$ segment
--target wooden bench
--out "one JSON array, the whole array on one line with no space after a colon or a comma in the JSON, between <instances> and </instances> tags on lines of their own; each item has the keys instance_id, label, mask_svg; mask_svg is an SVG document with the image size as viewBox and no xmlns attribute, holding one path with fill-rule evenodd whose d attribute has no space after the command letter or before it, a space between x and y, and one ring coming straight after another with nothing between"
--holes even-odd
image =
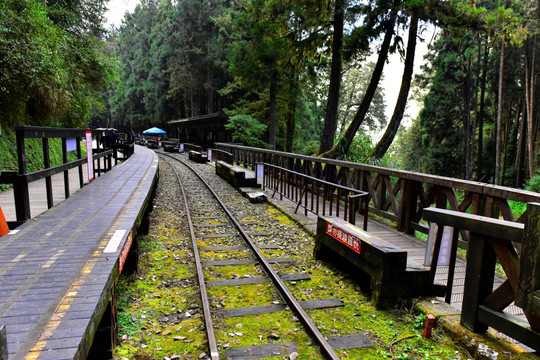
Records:
<instances>
[{"instance_id":1,"label":"wooden bench","mask_svg":"<svg viewBox=\"0 0 540 360\"><path fill-rule=\"evenodd\" d=\"M216 173L218 175L224 179L229 183L236 188L245 187L258 187L256 176L254 171L250 171L240 166L232 165L220 160L215 163Z\"/></svg>"},{"instance_id":2,"label":"wooden bench","mask_svg":"<svg viewBox=\"0 0 540 360\"><path fill-rule=\"evenodd\" d=\"M377 307L386 307L398 298L407 298L415 296L437 295L442 296L446 287L442 285L435 285L430 282L430 274L429 269L414 261L407 259L407 252L399 247L370 234L340 218L329 216L325 217L318 216L317 233L314 254L316 258L336 262L341 265L344 259L348 266L354 269L355 273L360 281L369 283L373 301ZM361 270L357 274L356 270Z\"/></svg>"},{"instance_id":3,"label":"wooden bench","mask_svg":"<svg viewBox=\"0 0 540 360\"><path fill-rule=\"evenodd\" d=\"M156 149L159 148L159 141L158 143L157 139L150 138L148 139L146 144L148 148Z\"/></svg>"},{"instance_id":4,"label":"wooden bench","mask_svg":"<svg viewBox=\"0 0 540 360\"><path fill-rule=\"evenodd\" d=\"M208 160L207 156L208 155L201 152L193 150L189 150L188 155L189 159L195 162L200 163L204 163Z\"/></svg>"},{"instance_id":5,"label":"wooden bench","mask_svg":"<svg viewBox=\"0 0 540 360\"><path fill-rule=\"evenodd\" d=\"M179 152L180 145L178 139L170 138L167 139L162 141L163 150L167 152Z\"/></svg>"}]
</instances>

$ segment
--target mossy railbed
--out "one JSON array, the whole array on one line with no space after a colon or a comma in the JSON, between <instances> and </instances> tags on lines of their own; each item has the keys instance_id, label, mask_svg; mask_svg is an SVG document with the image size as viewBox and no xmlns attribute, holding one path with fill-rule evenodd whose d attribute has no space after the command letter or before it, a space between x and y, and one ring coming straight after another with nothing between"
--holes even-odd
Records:
<instances>
[{"instance_id":1,"label":"mossy railbed","mask_svg":"<svg viewBox=\"0 0 540 360\"><path fill-rule=\"evenodd\" d=\"M205 359L208 353L206 337L193 261L193 255L183 210L176 207L181 203L169 165L160 163L160 176L153 209L149 215L150 229L148 234L139 236L140 252L139 273L128 277L122 277L117 287L117 299L119 323L119 344L115 351L115 359ZM266 233L266 236L255 236L256 242L277 245L278 249L267 249L263 251L268 257L291 257L295 262L273 266L280 273L307 273L312 280L287 283L298 300L338 298L344 302L344 307L307 311L326 337L353 334L364 334L374 346L336 351L340 359L462 359L473 358L466 350L457 345L442 331L434 329L432 339L422 338L424 314L413 314L411 304L402 303L393 309L379 310L372 305L368 294L363 293L350 276L329 264L314 260L312 255L314 240L297 225L269 204L251 204L232 188L225 195L227 205L244 221L249 223L250 231ZM213 319L220 353L230 348L277 342L294 342L299 346L297 359L324 359L291 311L284 310L276 313L219 319ZM214 310L247 306L268 305L276 300L270 283L233 287L215 287L209 289L209 299ZM206 280L219 280L263 275L259 267L254 265L236 266L210 266L205 268ZM203 260L222 260L232 255L216 251L202 251ZM230 239L221 243L218 238L198 240L199 247L227 245ZM200 171L212 171L211 166L199 165ZM242 258L247 254L243 251L235 251L233 255ZM268 359L288 359L288 356L276 356ZM205 234L212 230L204 228Z\"/></svg>"}]
</instances>

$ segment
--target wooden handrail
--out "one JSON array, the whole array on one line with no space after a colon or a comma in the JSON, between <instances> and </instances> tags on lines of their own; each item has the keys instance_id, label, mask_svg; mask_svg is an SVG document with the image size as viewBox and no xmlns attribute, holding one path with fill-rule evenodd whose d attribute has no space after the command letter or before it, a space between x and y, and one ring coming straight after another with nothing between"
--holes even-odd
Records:
<instances>
[{"instance_id":1,"label":"wooden handrail","mask_svg":"<svg viewBox=\"0 0 540 360\"><path fill-rule=\"evenodd\" d=\"M540 194L535 192L518 189L486 183L435 175L409 171L388 168L354 162L323 158L311 156L272 150L249 147L235 144L223 143L215 143L216 147L224 149L229 148L229 152L235 154L234 150L251 152L294 159L295 160L308 161L316 163L347 167L347 168L367 171L376 173L434 185L441 185L463 190L473 191L473 192L496 197L500 197L505 196L506 199L527 203L528 202L540 202ZM236 156L234 161L240 161Z\"/></svg>"},{"instance_id":2,"label":"wooden handrail","mask_svg":"<svg viewBox=\"0 0 540 360\"><path fill-rule=\"evenodd\" d=\"M540 351L540 300L534 296L539 289L538 254L538 232L537 227L540 217L540 204L528 203L527 220L528 226L498 219L442 209L430 208L424 210L425 218L439 227L446 226L468 231L471 235L470 246L468 250L461 316L461 324L475 332L485 332L489 326L535 349ZM521 319L503 311L513 302L521 307L529 323L524 325ZM505 281L495 289L493 289L497 261L502 267L507 277ZM516 248L515 243L525 245L519 253ZM432 259L436 266L438 255L435 250ZM451 252L456 253L454 247Z\"/></svg>"},{"instance_id":3,"label":"wooden handrail","mask_svg":"<svg viewBox=\"0 0 540 360\"><path fill-rule=\"evenodd\" d=\"M108 138L113 130L99 130L64 128L56 128L33 126L15 126L18 161L18 170L0 172L0 183L13 184L17 222L14 223L18 225L31 218L30 209L30 201L28 191L28 184L36 180L45 179L48 209L53 206L51 178L54 174L64 173L64 179L65 199L70 195L68 170L77 167L79 175L79 188L84 186L82 165L87 162L87 158L82 156L80 143L87 131L91 131L93 137L97 142L97 148L93 149L93 160L98 162L94 170L98 176L112 168L112 159L117 163L116 147L113 143L112 138ZM29 173L27 165L25 139L42 139L44 169ZM51 138L62 139L62 158L63 164L51 167L49 155L49 142ZM67 139L75 139L77 160L68 161ZM132 153L132 145L122 145L124 152L124 159ZM102 170L100 159L104 158L105 168ZM104 140L102 145L100 140Z\"/></svg>"},{"instance_id":4,"label":"wooden handrail","mask_svg":"<svg viewBox=\"0 0 540 360\"><path fill-rule=\"evenodd\" d=\"M540 202L540 194L533 192L496 185L453 178L399 170L352 162L296 154L226 143L216 143L216 147L232 153L236 164L254 168L256 162L264 162L299 172L325 180L368 192L371 198L370 211L382 217L395 222L399 231L411 234L416 230L427 234L428 228L422 220L422 210L429 206L503 219L508 221L522 223L525 218L525 209L521 213L513 214L508 201L513 201L521 203ZM461 231L460 246L467 248L468 232Z\"/></svg>"},{"instance_id":5,"label":"wooden handrail","mask_svg":"<svg viewBox=\"0 0 540 360\"><path fill-rule=\"evenodd\" d=\"M317 205L319 203L320 187L325 188L322 199L323 205L322 215L325 215L326 210L325 203L328 199L330 208L329 211L332 216L333 193L336 193L336 216L339 217L339 213L341 197L340 193L343 192L343 196L344 204L343 208L344 212L343 217L351 223L355 224L355 204L358 198L364 202L364 217L363 228L367 231L367 225L369 197L369 193L361 190L337 184L271 164L265 163L256 163L256 165L263 165L265 177L263 184L266 184L273 192L272 196L273 198L282 180L284 172L288 176L293 176L295 180L293 186L295 191L284 191L280 192L280 196L285 196L297 203L295 214L304 199L304 207L306 214L308 210L320 216L318 206L314 208L314 200L311 201L311 208L308 204L308 195L315 196ZM326 194L330 194L330 199L326 198ZM278 176L272 175L278 171ZM298 196L298 189L300 189L300 193Z\"/></svg>"}]
</instances>

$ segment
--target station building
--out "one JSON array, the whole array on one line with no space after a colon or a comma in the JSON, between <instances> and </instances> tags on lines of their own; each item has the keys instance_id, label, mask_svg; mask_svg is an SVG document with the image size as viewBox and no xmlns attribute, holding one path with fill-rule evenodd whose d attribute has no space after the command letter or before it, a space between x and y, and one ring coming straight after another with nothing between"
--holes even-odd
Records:
<instances>
[{"instance_id":1,"label":"station building","mask_svg":"<svg viewBox=\"0 0 540 360\"><path fill-rule=\"evenodd\" d=\"M173 120L169 121L170 137L178 138L180 143L189 143L201 146L205 149L212 148L214 147L216 142L232 142L231 131L224 129L228 119L227 115L221 111L217 111L219 112L182 119Z\"/></svg>"}]
</instances>

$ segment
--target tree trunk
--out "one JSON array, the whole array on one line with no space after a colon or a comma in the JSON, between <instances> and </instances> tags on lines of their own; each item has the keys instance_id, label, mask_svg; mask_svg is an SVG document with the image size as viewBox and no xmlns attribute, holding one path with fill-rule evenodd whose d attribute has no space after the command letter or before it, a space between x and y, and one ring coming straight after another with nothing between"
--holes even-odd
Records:
<instances>
[{"instance_id":1,"label":"tree trunk","mask_svg":"<svg viewBox=\"0 0 540 360\"><path fill-rule=\"evenodd\" d=\"M332 158L339 158L348 153L351 144L359 128L363 121L368 110L380 80L388 53L393 35L393 30L395 23L397 12L392 8L392 13L386 25L384 39L380 49L376 65L373 72L372 76L361 103L358 108L352 120L344 134L333 148L327 152L322 154L323 157Z\"/></svg>"},{"instance_id":2,"label":"tree trunk","mask_svg":"<svg viewBox=\"0 0 540 360\"><path fill-rule=\"evenodd\" d=\"M414 61L417 38L418 22L418 18L414 13L411 17L409 32L405 62L400 91L393 114L384 134L373 150L370 156L377 160L382 158L392 143L397 132L404 114L414 69Z\"/></svg>"},{"instance_id":3,"label":"tree trunk","mask_svg":"<svg viewBox=\"0 0 540 360\"><path fill-rule=\"evenodd\" d=\"M268 138L268 142L271 148L275 150L276 148L276 85L272 82L270 86L269 93L269 113Z\"/></svg>"},{"instance_id":4,"label":"tree trunk","mask_svg":"<svg viewBox=\"0 0 540 360\"><path fill-rule=\"evenodd\" d=\"M505 169L511 168L513 165L516 173L518 170L516 166L514 166L516 163L513 159L517 159L519 155L518 139L518 135L520 128L520 121L522 109L522 97L520 97L517 106L513 124L511 124L511 128L508 135L508 139L506 147L505 159L504 163ZM503 172L504 185L513 187L517 187L516 182L516 177L512 178L506 178L506 170Z\"/></svg>"},{"instance_id":5,"label":"tree trunk","mask_svg":"<svg viewBox=\"0 0 540 360\"><path fill-rule=\"evenodd\" d=\"M482 59L482 37L478 35L477 40L477 45L478 47L476 64L475 68L475 72L473 90L473 96L471 108L473 109L473 114L471 130L471 145L470 158L469 162L471 167L471 179L474 172L474 158L476 142L476 136L478 125L478 112L479 94L480 78Z\"/></svg>"},{"instance_id":6,"label":"tree trunk","mask_svg":"<svg viewBox=\"0 0 540 360\"><path fill-rule=\"evenodd\" d=\"M487 40L485 44L484 54L482 75L480 93L480 100L478 118L478 130L479 128L477 147L478 145L477 158L477 180L480 181L484 177L483 168L483 125L485 105L486 79L487 68L488 64L489 46Z\"/></svg>"},{"instance_id":7,"label":"tree trunk","mask_svg":"<svg viewBox=\"0 0 540 360\"><path fill-rule=\"evenodd\" d=\"M206 86L207 90L207 114L210 114L214 112L214 85L213 78L214 80L213 71L213 54L211 54L211 40L214 36L214 27L209 23L208 25L209 29L207 29L210 36L207 40L207 55L206 59L207 63L207 70L206 68L207 76L207 82Z\"/></svg>"},{"instance_id":8,"label":"tree trunk","mask_svg":"<svg viewBox=\"0 0 540 360\"><path fill-rule=\"evenodd\" d=\"M332 59L326 112L322 134L321 135L319 148L315 155L324 153L332 148L338 121L338 112L341 84L343 35L344 19L344 14L345 0L335 0L334 21L333 20L334 29L332 48Z\"/></svg>"},{"instance_id":9,"label":"tree trunk","mask_svg":"<svg viewBox=\"0 0 540 360\"><path fill-rule=\"evenodd\" d=\"M472 151L471 140L470 111L471 97L471 58L469 55L466 65L467 67L466 72L467 74L463 83L464 104L463 113L464 130L465 142L465 179L470 181L472 174L472 160L470 156Z\"/></svg>"},{"instance_id":10,"label":"tree trunk","mask_svg":"<svg viewBox=\"0 0 540 360\"><path fill-rule=\"evenodd\" d=\"M289 98L287 120L287 128L285 150L287 152L292 152L292 148L294 136L295 124L296 113L297 99L298 98L297 91L297 85L299 81L299 76L294 66L291 66L291 73L289 93Z\"/></svg>"},{"instance_id":11,"label":"tree trunk","mask_svg":"<svg viewBox=\"0 0 540 360\"><path fill-rule=\"evenodd\" d=\"M498 96L497 124L496 129L496 159L494 181L494 185L499 185L500 181L501 165L501 150L502 118L503 89L504 62L505 44L503 39L501 42L501 52L499 73Z\"/></svg>"},{"instance_id":12,"label":"tree trunk","mask_svg":"<svg viewBox=\"0 0 540 360\"><path fill-rule=\"evenodd\" d=\"M516 187L521 188L523 184L524 178L523 173L524 175L524 168L525 164L524 163L526 148L526 143L527 135L526 137L527 126L526 128L527 121L526 114L524 114L520 127L518 144L516 160L515 164L516 170L516 179L515 181Z\"/></svg>"},{"instance_id":13,"label":"tree trunk","mask_svg":"<svg viewBox=\"0 0 540 360\"><path fill-rule=\"evenodd\" d=\"M214 112L214 94L213 73L213 67L210 61L207 65L207 85L206 83L207 89L207 114L210 114Z\"/></svg>"},{"instance_id":14,"label":"tree trunk","mask_svg":"<svg viewBox=\"0 0 540 360\"><path fill-rule=\"evenodd\" d=\"M191 86L190 91L190 116L193 117L196 115L196 111L195 98L194 90Z\"/></svg>"},{"instance_id":15,"label":"tree trunk","mask_svg":"<svg viewBox=\"0 0 540 360\"><path fill-rule=\"evenodd\" d=\"M529 175L531 179L535 174L535 154L534 154L536 131L535 131L534 102L535 79L536 47L537 35L535 34L533 38L533 43L532 48L530 65L528 60L528 56L525 56L525 72L526 80L525 78L526 96L526 107L528 131L528 158L529 156L528 165Z\"/></svg>"}]
</instances>

